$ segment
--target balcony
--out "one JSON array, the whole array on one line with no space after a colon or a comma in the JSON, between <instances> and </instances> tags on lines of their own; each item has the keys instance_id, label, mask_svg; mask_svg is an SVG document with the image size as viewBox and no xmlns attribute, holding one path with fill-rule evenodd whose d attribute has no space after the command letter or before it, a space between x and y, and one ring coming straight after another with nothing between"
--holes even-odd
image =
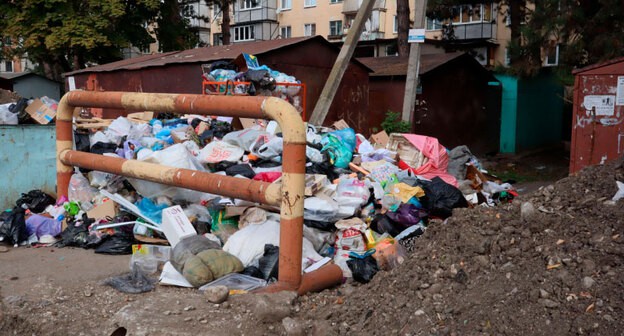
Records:
<instances>
[{"instance_id":1,"label":"balcony","mask_svg":"<svg viewBox=\"0 0 624 336\"><path fill-rule=\"evenodd\" d=\"M362 4L363 0L344 0L342 13L345 14L355 13L358 11ZM373 5L373 10L385 10L386 8L386 1L384 0L376 0L374 6Z\"/></svg>"},{"instance_id":2,"label":"balcony","mask_svg":"<svg viewBox=\"0 0 624 336\"><path fill-rule=\"evenodd\" d=\"M262 3L263 5L260 7L249 9L244 9L236 8L234 12L234 22L237 24L242 24L256 22L261 22L270 21L277 22L277 0L268 0L268 6L264 0Z\"/></svg>"},{"instance_id":3,"label":"balcony","mask_svg":"<svg viewBox=\"0 0 624 336\"><path fill-rule=\"evenodd\" d=\"M496 24L488 22L483 22L481 23L477 23L459 24L453 25L454 33L455 38L459 40L486 39L497 39L497 33L496 35L497 28Z\"/></svg>"}]
</instances>

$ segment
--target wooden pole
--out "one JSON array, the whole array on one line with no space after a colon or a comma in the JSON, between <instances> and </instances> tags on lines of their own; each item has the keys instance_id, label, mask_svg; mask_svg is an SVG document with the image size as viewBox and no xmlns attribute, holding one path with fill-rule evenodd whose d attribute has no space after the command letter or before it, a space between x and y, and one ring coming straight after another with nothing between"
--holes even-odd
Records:
<instances>
[{"instance_id":1,"label":"wooden pole","mask_svg":"<svg viewBox=\"0 0 624 336\"><path fill-rule=\"evenodd\" d=\"M348 66L363 29L366 21L370 16L375 0L363 0L362 4L351 27L348 32L346 40L342 47L325 85L310 118L309 122L314 125L322 125L328 113L329 109L337 91L342 78Z\"/></svg>"},{"instance_id":2,"label":"wooden pole","mask_svg":"<svg viewBox=\"0 0 624 336\"><path fill-rule=\"evenodd\" d=\"M411 43L408 65L404 100L402 112L402 120L411 123L413 118L416 94L418 83L418 76L420 65L420 43ZM425 20L427 0L415 0L415 7L414 28L417 29L425 28Z\"/></svg>"}]
</instances>

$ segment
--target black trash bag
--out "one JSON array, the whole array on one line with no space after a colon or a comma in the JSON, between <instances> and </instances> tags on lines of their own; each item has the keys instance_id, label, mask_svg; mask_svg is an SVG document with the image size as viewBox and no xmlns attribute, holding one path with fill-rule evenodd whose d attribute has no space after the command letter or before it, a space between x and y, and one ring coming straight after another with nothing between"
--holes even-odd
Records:
<instances>
[{"instance_id":1,"label":"black trash bag","mask_svg":"<svg viewBox=\"0 0 624 336\"><path fill-rule=\"evenodd\" d=\"M70 220L68 221L66 229L61 233L61 239L54 245L58 247L73 246L87 248L89 243L89 233L88 228L94 221L94 219L89 218L84 213L82 219L74 221Z\"/></svg>"},{"instance_id":2,"label":"black trash bag","mask_svg":"<svg viewBox=\"0 0 624 336\"><path fill-rule=\"evenodd\" d=\"M229 168L233 166L237 165L237 162L227 161L221 161L219 162L214 164L214 170L217 171L225 171Z\"/></svg>"},{"instance_id":3,"label":"black trash bag","mask_svg":"<svg viewBox=\"0 0 624 336\"><path fill-rule=\"evenodd\" d=\"M334 167L330 164L328 159L327 159L320 163L313 163L306 166L306 174L319 174L326 175L331 182L340 176L334 171Z\"/></svg>"},{"instance_id":4,"label":"black trash bag","mask_svg":"<svg viewBox=\"0 0 624 336\"><path fill-rule=\"evenodd\" d=\"M240 273L242 274L251 276L259 279L263 279L263 274L258 267L252 266L248 266Z\"/></svg>"},{"instance_id":5,"label":"black trash bag","mask_svg":"<svg viewBox=\"0 0 624 336\"><path fill-rule=\"evenodd\" d=\"M118 232L106 238L95 250L95 253L102 254L119 255L128 254L132 254L132 246L134 242L134 238L132 234Z\"/></svg>"},{"instance_id":6,"label":"black trash bag","mask_svg":"<svg viewBox=\"0 0 624 336\"><path fill-rule=\"evenodd\" d=\"M16 205L25 209L29 209L32 213L40 213L44 212L47 206L55 204L55 199L51 196L47 194L40 190L32 190L27 193L23 193L20 198L16 201Z\"/></svg>"},{"instance_id":7,"label":"black trash bag","mask_svg":"<svg viewBox=\"0 0 624 336\"><path fill-rule=\"evenodd\" d=\"M374 231L380 234L387 233L393 237L397 235L409 226L406 226L401 224L394 221L384 214L377 214L373 219L371 223L370 228Z\"/></svg>"},{"instance_id":8,"label":"black trash bag","mask_svg":"<svg viewBox=\"0 0 624 336\"><path fill-rule=\"evenodd\" d=\"M156 281L157 280L149 278L146 274L141 271L139 267L133 267L132 271L123 275L115 277L112 277L103 281L103 284L110 286L123 293L136 294L141 293L148 292L154 289Z\"/></svg>"},{"instance_id":9,"label":"black trash bag","mask_svg":"<svg viewBox=\"0 0 624 336\"><path fill-rule=\"evenodd\" d=\"M279 166L283 165L282 164L281 162L277 162L269 159L260 159L252 162L251 163L253 167L264 168L271 168Z\"/></svg>"},{"instance_id":10,"label":"black trash bag","mask_svg":"<svg viewBox=\"0 0 624 336\"><path fill-rule=\"evenodd\" d=\"M19 243L28 239L25 220L25 209L20 207L16 206L10 212L6 212L2 215L4 223L0 225L0 238L4 241L15 245Z\"/></svg>"},{"instance_id":11,"label":"black trash bag","mask_svg":"<svg viewBox=\"0 0 624 336\"><path fill-rule=\"evenodd\" d=\"M375 275L379 270L377 262L372 256L367 256L364 258L350 258L347 262L347 264L352 273L354 280L362 283L366 283L370 282Z\"/></svg>"},{"instance_id":12,"label":"black trash bag","mask_svg":"<svg viewBox=\"0 0 624 336\"><path fill-rule=\"evenodd\" d=\"M115 153L118 147L116 144L112 143L97 142L90 147L90 152L96 154Z\"/></svg>"},{"instance_id":13,"label":"black trash bag","mask_svg":"<svg viewBox=\"0 0 624 336\"><path fill-rule=\"evenodd\" d=\"M443 219L450 217L454 208L464 208L469 206L464 196L460 190L445 182L439 177L434 177L431 182L420 180L414 185L422 187L425 192L425 196L423 198L419 199L421 203L431 216L439 217Z\"/></svg>"},{"instance_id":14,"label":"black trash bag","mask_svg":"<svg viewBox=\"0 0 624 336\"><path fill-rule=\"evenodd\" d=\"M215 119L212 119L210 125L210 129L213 133L213 136L218 138L221 139L227 134L231 132L232 132L232 127L230 123L219 121Z\"/></svg>"},{"instance_id":15,"label":"black trash bag","mask_svg":"<svg viewBox=\"0 0 624 336\"><path fill-rule=\"evenodd\" d=\"M318 229L324 231L329 232L333 232L337 230L333 222L327 222L304 219L304 224L309 227Z\"/></svg>"},{"instance_id":16,"label":"black trash bag","mask_svg":"<svg viewBox=\"0 0 624 336\"><path fill-rule=\"evenodd\" d=\"M236 65L228 61L216 61L212 63L211 63L209 72L210 71L211 72L214 70L219 69L232 70L236 71Z\"/></svg>"},{"instance_id":17,"label":"black trash bag","mask_svg":"<svg viewBox=\"0 0 624 336\"><path fill-rule=\"evenodd\" d=\"M89 135L88 131L83 131L77 130L75 131L74 132L74 140L76 148L77 151L88 152L90 152L90 144ZM92 170L84 168L78 168L81 173L88 173Z\"/></svg>"},{"instance_id":18,"label":"black trash bag","mask_svg":"<svg viewBox=\"0 0 624 336\"><path fill-rule=\"evenodd\" d=\"M249 164L237 164L227 168L225 171L228 176L232 176L241 175L250 179L252 179L256 174Z\"/></svg>"},{"instance_id":19,"label":"black trash bag","mask_svg":"<svg viewBox=\"0 0 624 336\"><path fill-rule=\"evenodd\" d=\"M259 260L259 268L262 274L262 279L269 281L271 278L276 279L278 278L279 254L279 247L271 244L266 244L264 247L264 252L263 256Z\"/></svg>"},{"instance_id":20,"label":"black trash bag","mask_svg":"<svg viewBox=\"0 0 624 336\"><path fill-rule=\"evenodd\" d=\"M272 78L267 70L248 70L244 75L244 80L251 82L253 87L257 91L258 89L263 90L273 91L276 86L276 82L274 78Z\"/></svg>"}]
</instances>

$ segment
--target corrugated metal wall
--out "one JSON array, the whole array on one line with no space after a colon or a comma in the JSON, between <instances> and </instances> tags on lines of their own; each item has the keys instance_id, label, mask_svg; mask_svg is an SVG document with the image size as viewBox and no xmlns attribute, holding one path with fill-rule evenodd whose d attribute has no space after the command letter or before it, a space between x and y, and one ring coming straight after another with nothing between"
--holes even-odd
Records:
<instances>
[{"instance_id":1,"label":"corrugated metal wall","mask_svg":"<svg viewBox=\"0 0 624 336\"><path fill-rule=\"evenodd\" d=\"M1 125L0 130L0 140L2 144L0 151L0 206L2 210L15 206L15 201L24 193L34 189L40 189L55 196L56 172L55 125Z\"/></svg>"}]
</instances>

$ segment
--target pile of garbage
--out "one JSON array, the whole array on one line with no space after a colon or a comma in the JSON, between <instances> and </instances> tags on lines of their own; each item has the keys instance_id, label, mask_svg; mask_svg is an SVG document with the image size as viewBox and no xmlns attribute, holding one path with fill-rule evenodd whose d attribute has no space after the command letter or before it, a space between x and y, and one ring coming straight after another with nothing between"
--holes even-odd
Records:
<instances>
[{"instance_id":1,"label":"pile of garbage","mask_svg":"<svg viewBox=\"0 0 624 336\"><path fill-rule=\"evenodd\" d=\"M110 284L125 292L139 292L153 289L153 282L144 276L160 272L160 283L191 287L208 288L215 285L225 285L232 290L250 290L264 286L276 280L278 273L280 218L278 208L101 172L77 168L70 181L68 195L60 195L57 200L39 190L24 194L13 209L1 215L0 238L15 245L22 243L93 248L97 254L132 254L131 266L132 274L122 279L111 279ZM434 138L415 134L375 134L369 140L340 121L330 128L307 125L306 167L302 272L308 272L329 263L335 263L341 268L345 279L366 283L380 270L389 270L406 260L405 250L398 242L404 239L422 235L432 218L447 219L455 208L494 205L509 202L517 194L509 184L500 184L482 170L478 160L465 146L449 151ZM235 129L233 118L186 115L179 118L144 112L108 121L106 127L76 129L74 136L76 150L109 156L281 184L283 138L279 125L273 121L257 120L247 128Z\"/></svg>"},{"instance_id":2,"label":"pile of garbage","mask_svg":"<svg viewBox=\"0 0 624 336\"><path fill-rule=\"evenodd\" d=\"M0 89L0 125L35 124L49 124L55 118L58 102L55 100L46 96L34 99L29 99L23 98L11 91Z\"/></svg>"}]
</instances>

